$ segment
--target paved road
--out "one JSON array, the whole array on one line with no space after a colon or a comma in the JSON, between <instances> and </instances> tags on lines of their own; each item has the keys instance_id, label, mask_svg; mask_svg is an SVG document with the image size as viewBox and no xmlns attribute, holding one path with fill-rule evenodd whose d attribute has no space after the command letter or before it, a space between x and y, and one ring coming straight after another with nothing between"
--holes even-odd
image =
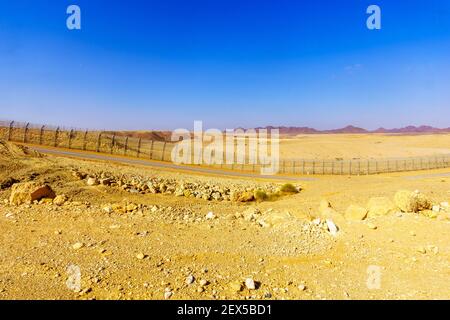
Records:
<instances>
[{"instance_id":1,"label":"paved road","mask_svg":"<svg viewBox=\"0 0 450 320\"><path fill-rule=\"evenodd\" d=\"M215 174L223 176L238 177L257 178L286 181L308 181L315 180L315 178L307 177L285 176L266 176L244 172L232 171L227 171L218 169L214 169L202 167L197 167L181 166L170 163L156 162L147 160L124 158L101 154L97 154L73 151L53 149L48 149L44 147L28 146L32 149L41 153L62 156L98 160L109 161L128 164L134 164L155 167L164 168L210 174Z\"/></svg>"}]
</instances>

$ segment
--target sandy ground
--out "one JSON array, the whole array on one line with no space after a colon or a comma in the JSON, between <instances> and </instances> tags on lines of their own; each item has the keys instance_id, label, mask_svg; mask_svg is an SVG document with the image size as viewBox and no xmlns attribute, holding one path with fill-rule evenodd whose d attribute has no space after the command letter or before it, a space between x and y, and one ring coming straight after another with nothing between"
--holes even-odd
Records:
<instances>
[{"instance_id":1,"label":"sandy ground","mask_svg":"<svg viewBox=\"0 0 450 320\"><path fill-rule=\"evenodd\" d=\"M99 168L118 173L138 172L142 175L232 185L279 183L252 179L223 177L93 161L84 161L52 156L42 157L24 156L19 152L0 156L0 182L12 176L22 181L33 180L49 183L56 193L68 195L69 200L65 205L37 204L14 206L6 204L11 192L10 187L0 191L0 299L312 299L450 299L450 222L446 219L432 219L420 214L400 213L354 222L336 219L339 231L336 237L316 226L311 221L319 216L318 209L321 199L327 199L340 214L351 204L365 205L371 197L386 196L392 198L398 189L421 190L434 204L450 200L450 170L354 177L324 176L311 181L298 181L303 188L300 193L282 197L274 201L243 203L176 197L171 194L132 194L116 187L87 186L85 181L74 178L70 169L76 167L87 172ZM266 228L235 215L257 207L262 212L289 213L291 217L274 226ZM143 209L131 213L103 212L104 204L120 202L124 199L142 205ZM81 290L74 290L67 286L74 266L80 271ZM236 289L248 278L256 280L256 290ZM373 286L373 270L377 271L378 286ZM208 212L214 212L215 219L205 219ZM193 284L187 284L186 278L193 275ZM83 244L80 249L73 248L78 243Z\"/></svg>"},{"instance_id":2,"label":"sandy ground","mask_svg":"<svg viewBox=\"0 0 450 320\"><path fill-rule=\"evenodd\" d=\"M316 135L299 135L294 138L282 139L280 143L280 154L282 159L333 159L337 158L350 159L371 159L405 157L415 157L439 155L450 154L450 134L397 135L395 134L320 134Z\"/></svg>"}]
</instances>

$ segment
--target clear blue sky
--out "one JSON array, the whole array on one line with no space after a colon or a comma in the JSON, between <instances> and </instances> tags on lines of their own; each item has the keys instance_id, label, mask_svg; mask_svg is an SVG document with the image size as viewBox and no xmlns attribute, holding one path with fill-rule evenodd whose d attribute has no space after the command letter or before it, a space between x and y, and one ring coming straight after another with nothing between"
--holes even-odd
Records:
<instances>
[{"instance_id":1,"label":"clear blue sky","mask_svg":"<svg viewBox=\"0 0 450 320\"><path fill-rule=\"evenodd\" d=\"M58 0L0 0L0 118L82 127L121 129L157 129L192 128L194 120L203 120L205 127L229 128L272 125L309 126L321 129L339 127L350 124L369 128L427 124L442 127L450 127L450 0L353 0L315 1L177 0L142 1ZM80 5L82 12L82 31L69 31L66 27L66 7L71 4ZM371 31L366 28L366 8L371 4L378 4L382 10L382 31Z\"/></svg>"}]
</instances>

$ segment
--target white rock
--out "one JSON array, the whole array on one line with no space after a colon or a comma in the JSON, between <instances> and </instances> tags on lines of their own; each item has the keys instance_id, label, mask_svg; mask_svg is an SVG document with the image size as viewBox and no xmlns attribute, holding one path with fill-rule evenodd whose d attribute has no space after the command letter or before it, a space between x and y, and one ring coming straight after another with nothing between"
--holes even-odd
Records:
<instances>
[{"instance_id":1,"label":"white rock","mask_svg":"<svg viewBox=\"0 0 450 320\"><path fill-rule=\"evenodd\" d=\"M99 184L98 180L95 178L91 178L93 177L89 178L88 177L87 184L89 186L95 186Z\"/></svg>"},{"instance_id":2,"label":"white rock","mask_svg":"<svg viewBox=\"0 0 450 320\"><path fill-rule=\"evenodd\" d=\"M173 293L170 291L165 291L164 294L164 298L166 299L170 299L172 297Z\"/></svg>"},{"instance_id":3,"label":"white rock","mask_svg":"<svg viewBox=\"0 0 450 320\"><path fill-rule=\"evenodd\" d=\"M74 244L73 244L72 248L75 250L77 250L81 249L84 245L85 244L79 242Z\"/></svg>"},{"instance_id":4,"label":"white rock","mask_svg":"<svg viewBox=\"0 0 450 320\"><path fill-rule=\"evenodd\" d=\"M112 206L108 205L104 207L103 206L103 210L102 208L103 212L104 212L108 214L112 213L113 211Z\"/></svg>"},{"instance_id":5,"label":"white rock","mask_svg":"<svg viewBox=\"0 0 450 320\"><path fill-rule=\"evenodd\" d=\"M248 290L255 290L256 288L256 286L254 280L251 278L247 278L245 281L245 285Z\"/></svg>"},{"instance_id":6,"label":"white rock","mask_svg":"<svg viewBox=\"0 0 450 320\"><path fill-rule=\"evenodd\" d=\"M440 210L440 205L433 205L432 210L434 212L439 212Z\"/></svg>"},{"instance_id":7,"label":"white rock","mask_svg":"<svg viewBox=\"0 0 450 320\"><path fill-rule=\"evenodd\" d=\"M306 286L304 284L300 284L298 287L299 290L301 291L305 291L306 290Z\"/></svg>"},{"instance_id":8,"label":"white rock","mask_svg":"<svg viewBox=\"0 0 450 320\"><path fill-rule=\"evenodd\" d=\"M338 231L338 228L334 222L330 219L326 219L326 223L329 231L331 235L336 236Z\"/></svg>"},{"instance_id":9,"label":"white rock","mask_svg":"<svg viewBox=\"0 0 450 320\"><path fill-rule=\"evenodd\" d=\"M444 208L448 208L449 207L449 203L447 202L442 202L441 201L440 206Z\"/></svg>"},{"instance_id":10,"label":"white rock","mask_svg":"<svg viewBox=\"0 0 450 320\"><path fill-rule=\"evenodd\" d=\"M216 218L215 214L212 212L208 212L208 213L205 218L208 220L212 220Z\"/></svg>"},{"instance_id":11,"label":"white rock","mask_svg":"<svg viewBox=\"0 0 450 320\"><path fill-rule=\"evenodd\" d=\"M192 285L190 284L194 283L195 279L194 276L190 275L186 278L186 281L185 281L187 285Z\"/></svg>"}]
</instances>

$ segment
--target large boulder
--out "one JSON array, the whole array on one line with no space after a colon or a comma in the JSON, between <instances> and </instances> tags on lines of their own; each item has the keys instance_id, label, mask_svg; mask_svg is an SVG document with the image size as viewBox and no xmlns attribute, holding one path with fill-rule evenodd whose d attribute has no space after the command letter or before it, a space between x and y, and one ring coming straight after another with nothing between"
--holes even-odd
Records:
<instances>
[{"instance_id":1,"label":"large boulder","mask_svg":"<svg viewBox=\"0 0 450 320\"><path fill-rule=\"evenodd\" d=\"M363 220L367 217L367 213L368 213L367 209L356 205L350 205L347 209L345 213L345 218L348 220L359 221Z\"/></svg>"},{"instance_id":2,"label":"large boulder","mask_svg":"<svg viewBox=\"0 0 450 320\"><path fill-rule=\"evenodd\" d=\"M295 219L289 212L270 212L261 219L259 220L259 224L265 226L275 226L279 225L284 224Z\"/></svg>"},{"instance_id":3,"label":"large boulder","mask_svg":"<svg viewBox=\"0 0 450 320\"><path fill-rule=\"evenodd\" d=\"M421 211L428 210L432 208L432 203L427 199L425 195L424 195L418 191L413 192L406 190L401 190L396 193L394 197L394 201L398 208L403 212L411 212L416 213Z\"/></svg>"},{"instance_id":4,"label":"large boulder","mask_svg":"<svg viewBox=\"0 0 450 320\"><path fill-rule=\"evenodd\" d=\"M56 197L56 195L49 185L45 185L39 184L35 182L27 182L23 183L18 183L13 185L10 197L10 203L14 205L19 205L25 203L31 203L35 201L38 201L44 198L50 198L52 199Z\"/></svg>"},{"instance_id":5,"label":"large boulder","mask_svg":"<svg viewBox=\"0 0 450 320\"><path fill-rule=\"evenodd\" d=\"M395 212L397 208L396 207L395 205L389 198L385 197L376 197L369 199L367 206L368 213L367 216L370 217L384 216L389 214Z\"/></svg>"}]
</instances>

